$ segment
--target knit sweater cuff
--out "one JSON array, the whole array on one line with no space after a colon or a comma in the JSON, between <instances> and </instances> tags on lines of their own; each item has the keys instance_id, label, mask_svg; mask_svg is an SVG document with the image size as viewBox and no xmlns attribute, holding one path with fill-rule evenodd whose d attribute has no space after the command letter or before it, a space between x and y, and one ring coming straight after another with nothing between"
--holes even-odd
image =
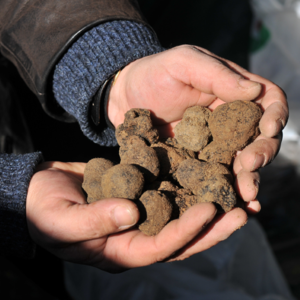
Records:
<instances>
[{"instance_id":1,"label":"knit sweater cuff","mask_svg":"<svg viewBox=\"0 0 300 300\"><path fill-rule=\"evenodd\" d=\"M34 170L38 163L42 161L42 154L38 152L23 155L7 154L0 154L0 255L23 258L33 258L35 251L35 245L30 236L28 230L26 218L26 200L28 188L31 178L34 174Z\"/></svg>"},{"instance_id":2,"label":"knit sweater cuff","mask_svg":"<svg viewBox=\"0 0 300 300\"><path fill-rule=\"evenodd\" d=\"M112 21L100 25L87 32L74 43L55 68L53 87L54 94L56 99L63 108L77 119L84 134L93 141L103 146L112 146L117 145L113 129L109 128L98 130L92 123L89 113L89 104L99 88L107 78L131 62L137 59L160 52L164 50L160 44L154 32L144 25L130 21Z\"/></svg>"}]
</instances>

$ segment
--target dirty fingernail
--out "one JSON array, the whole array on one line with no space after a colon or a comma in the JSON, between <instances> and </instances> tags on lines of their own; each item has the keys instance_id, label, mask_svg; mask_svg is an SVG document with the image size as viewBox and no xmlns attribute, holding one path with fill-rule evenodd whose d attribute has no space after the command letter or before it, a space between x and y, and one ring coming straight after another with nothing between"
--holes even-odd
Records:
<instances>
[{"instance_id":1,"label":"dirty fingernail","mask_svg":"<svg viewBox=\"0 0 300 300\"><path fill-rule=\"evenodd\" d=\"M254 184L256 192L257 194L259 190L259 181L255 180L254 179Z\"/></svg>"},{"instance_id":2,"label":"dirty fingernail","mask_svg":"<svg viewBox=\"0 0 300 300\"><path fill-rule=\"evenodd\" d=\"M128 207L124 206L118 206L114 208L113 213L113 217L115 221L115 223L118 228L118 229L123 230L128 228L134 225L137 221L134 217L132 211Z\"/></svg>"},{"instance_id":3,"label":"dirty fingernail","mask_svg":"<svg viewBox=\"0 0 300 300\"><path fill-rule=\"evenodd\" d=\"M255 160L253 165L252 170L253 171L259 168L264 166L265 164L265 156L262 154L256 154Z\"/></svg>"}]
</instances>

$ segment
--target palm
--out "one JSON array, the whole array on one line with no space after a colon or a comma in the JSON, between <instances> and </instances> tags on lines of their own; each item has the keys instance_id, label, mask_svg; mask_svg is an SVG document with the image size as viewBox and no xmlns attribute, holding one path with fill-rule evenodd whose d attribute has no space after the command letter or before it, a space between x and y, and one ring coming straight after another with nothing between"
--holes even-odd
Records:
<instances>
[{"instance_id":1,"label":"palm","mask_svg":"<svg viewBox=\"0 0 300 300\"><path fill-rule=\"evenodd\" d=\"M214 218L216 211L214 205L208 203L204 204L199 204L189 210L179 219L171 222L155 237L148 237L135 228L122 232L116 228L111 228L111 220L106 218L110 213L109 208L118 205L136 206L133 202L123 199L107 199L87 204L81 189L83 168L85 164L71 164L55 163L50 168L46 166L44 170L35 174L30 185L27 202L27 215L29 231L33 240L60 258L74 262L91 265L110 272L118 272L128 268L144 266L163 260L182 259L209 248L227 237L246 222L246 213L238 207L220 218ZM210 223L204 232L203 230L204 225Z\"/></svg>"},{"instance_id":2,"label":"palm","mask_svg":"<svg viewBox=\"0 0 300 300\"><path fill-rule=\"evenodd\" d=\"M143 108L148 109L152 112L154 124L159 127L168 128L163 130L166 135L173 135L172 128L180 121L185 110L189 107L197 105L206 106L213 110L218 105L227 101L242 99L251 100L257 96L261 88L258 84L251 94L247 93L241 95L235 92L228 93L228 83L220 77L218 85L214 85L210 82L212 75L207 71L204 63L207 56L201 57L203 70L199 71L194 64L186 64L186 57L178 57L176 50L170 50L159 54L143 58L127 66L121 73L116 83L111 92L110 99L110 104L109 113L114 109L119 111L112 114L117 115L114 124L116 126L123 122L125 112L132 108ZM192 51L189 56L195 56L200 55L196 51ZM219 67L220 63L214 60L213 63ZM242 76L235 74L238 79ZM114 105L114 101L119 103Z\"/></svg>"},{"instance_id":3,"label":"palm","mask_svg":"<svg viewBox=\"0 0 300 300\"><path fill-rule=\"evenodd\" d=\"M256 212L260 210L260 204L255 200L258 190L259 174L256 170L272 160L278 151L281 140L280 135L288 116L288 111L285 96L277 86L265 79L250 73L232 62L224 60L205 50L192 46L181 46L161 53L140 59L130 64L122 70L119 77L111 91L108 109L108 115L115 128L123 122L125 113L132 108L145 108L151 110L155 126L159 131L161 137L173 136L173 129L182 116L187 107L197 105L206 106L212 110L222 103L237 100L255 100L261 106L264 111L260 124L261 135L250 145L237 155L234 161L233 170L236 176L236 188L242 199L246 201L249 208Z\"/></svg>"}]
</instances>

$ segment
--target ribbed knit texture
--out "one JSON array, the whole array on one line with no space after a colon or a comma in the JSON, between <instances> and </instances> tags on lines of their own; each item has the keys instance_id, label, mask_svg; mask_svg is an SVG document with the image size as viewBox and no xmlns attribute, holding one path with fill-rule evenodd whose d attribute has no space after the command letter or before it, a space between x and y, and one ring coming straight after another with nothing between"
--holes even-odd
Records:
<instances>
[{"instance_id":1,"label":"ribbed knit texture","mask_svg":"<svg viewBox=\"0 0 300 300\"><path fill-rule=\"evenodd\" d=\"M142 57L160 52L164 50L157 39L156 35L147 27L141 24L130 21L113 21L102 24L86 33L76 41L57 65L54 73L53 90L56 99L63 108L77 119L84 134L93 141L103 146L113 146L117 144L113 130L107 127L98 129L93 126L89 113L89 104L99 88L104 82L111 75L131 62Z\"/></svg>"},{"instance_id":2,"label":"ribbed knit texture","mask_svg":"<svg viewBox=\"0 0 300 300\"><path fill-rule=\"evenodd\" d=\"M34 153L21 155L10 154L0 154L0 255L24 258L33 258L35 251L35 245L29 235L26 219L26 200L29 183L34 173L34 170L38 163L42 161L42 154L38 152Z\"/></svg>"}]
</instances>

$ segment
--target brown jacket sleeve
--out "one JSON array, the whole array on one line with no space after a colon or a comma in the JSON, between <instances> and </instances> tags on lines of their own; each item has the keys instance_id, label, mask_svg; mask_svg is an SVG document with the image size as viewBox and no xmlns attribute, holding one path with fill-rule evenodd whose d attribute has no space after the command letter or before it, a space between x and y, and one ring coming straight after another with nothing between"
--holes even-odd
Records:
<instances>
[{"instance_id":1,"label":"brown jacket sleeve","mask_svg":"<svg viewBox=\"0 0 300 300\"><path fill-rule=\"evenodd\" d=\"M108 21L121 19L145 23L138 7L137 1L132 0L29 0L1 0L0 21L0 49L3 55L14 63L22 77L29 87L38 97L43 107L48 113L57 119L61 119L65 121L73 121L73 117L64 112L55 101L48 101L47 98L53 98L51 84L53 80L47 80L52 77L54 67L58 61L73 42L81 35L92 27L101 23Z\"/></svg>"}]
</instances>

